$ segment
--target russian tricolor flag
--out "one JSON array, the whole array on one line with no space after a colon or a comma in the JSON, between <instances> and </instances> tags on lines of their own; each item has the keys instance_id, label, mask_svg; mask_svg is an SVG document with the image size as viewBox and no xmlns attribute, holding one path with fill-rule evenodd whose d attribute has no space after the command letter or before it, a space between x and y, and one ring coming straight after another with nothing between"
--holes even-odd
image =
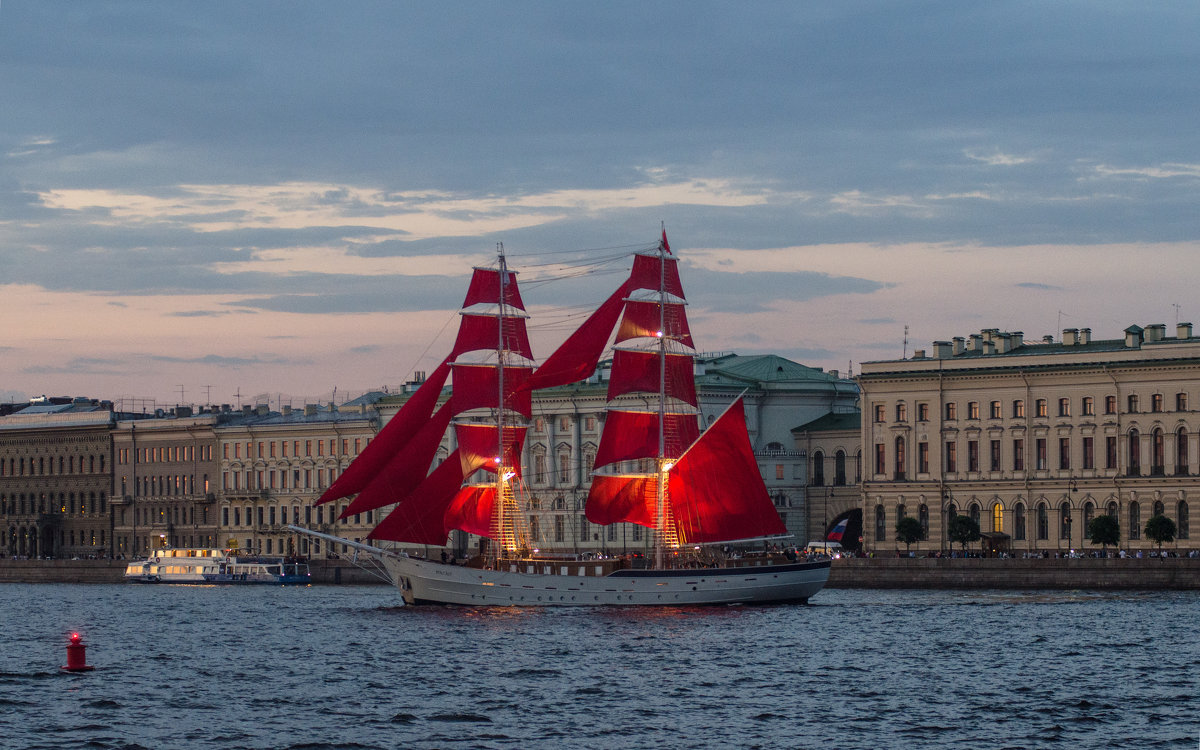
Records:
<instances>
[{"instance_id":1,"label":"russian tricolor flag","mask_svg":"<svg viewBox=\"0 0 1200 750\"><path fill-rule=\"evenodd\" d=\"M844 518L834 526L827 536L827 541L841 541L848 526L848 518Z\"/></svg>"}]
</instances>

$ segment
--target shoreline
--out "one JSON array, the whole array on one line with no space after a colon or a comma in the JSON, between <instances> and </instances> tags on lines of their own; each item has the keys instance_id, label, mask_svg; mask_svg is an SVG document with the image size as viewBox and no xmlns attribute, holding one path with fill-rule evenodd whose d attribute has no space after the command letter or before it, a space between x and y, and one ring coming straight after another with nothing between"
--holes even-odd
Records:
<instances>
[{"instance_id":1,"label":"shoreline","mask_svg":"<svg viewBox=\"0 0 1200 750\"><path fill-rule=\"evenodd\" d=\"M827 588L1065 590L1070 589L1119 590L1200 590L1200 558L1037 558L1033 559L961 558L845 558L834 561ZM0 583L122 583L126 560L22 560L0 559ZM343 560L312 560L310 564L313 585L388 585L383 581Z\"/></svg>"}]
</instances>

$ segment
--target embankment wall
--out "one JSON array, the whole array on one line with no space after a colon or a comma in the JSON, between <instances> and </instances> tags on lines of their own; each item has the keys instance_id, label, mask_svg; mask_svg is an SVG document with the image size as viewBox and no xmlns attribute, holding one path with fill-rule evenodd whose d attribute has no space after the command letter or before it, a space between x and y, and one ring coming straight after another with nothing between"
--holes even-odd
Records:
<instances>
[{"instance_id":1,"label":"embankment wall","mask_svg":"<svg viewBox=\"0 0 1200 750\"><path fill-rule=\"evenodd\" d=\"M1102 558L1019 559L967 558L852 558L833 561L828 587L833 588L1019 589L1111 589L1200 590L1200 559L1180 558Z\"/></svg>"}]
</instances>

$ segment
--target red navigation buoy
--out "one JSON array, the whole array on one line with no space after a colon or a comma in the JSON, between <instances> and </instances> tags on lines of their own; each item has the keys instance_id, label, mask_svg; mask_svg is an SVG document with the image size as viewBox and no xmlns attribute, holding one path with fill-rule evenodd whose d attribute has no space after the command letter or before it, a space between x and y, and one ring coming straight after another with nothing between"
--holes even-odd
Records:
<instances>
[{"instance_id":1,"label":"red navigation buoy","mask_svg":"<svg viewBox=\"0 0 1200 750\"><path fill-rule=\"evenodd\" d=\"M93 666L86 664L86 646L81 641L81 637L79 633L72 633L70 637L70 642L67 646L67 665L60 668L64 671L71 672L81 672L94 670Z\"/></svg>"}]
</instances>

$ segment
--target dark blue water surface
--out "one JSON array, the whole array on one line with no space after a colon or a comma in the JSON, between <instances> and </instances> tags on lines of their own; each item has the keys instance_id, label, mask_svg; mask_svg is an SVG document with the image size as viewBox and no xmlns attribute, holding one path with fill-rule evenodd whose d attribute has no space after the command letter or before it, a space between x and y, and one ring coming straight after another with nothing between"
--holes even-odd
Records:
<instances>
[{"instance_id":1,"label":"dark blue water surface","mask_svg":"<svg viewBox=\"0 0 1200 750\"><path fill-rule=\"evenodd\" d=\"M390 587L275 588L9 584L0 586L0 748L529 748L755 747L770 748L1196 748L1200 731L1198 593L824 591L807 606L670 609L535 609L404 608ZM94 673L61 674L67 635L82 632Z\"/></svg>"}]
</instances>

